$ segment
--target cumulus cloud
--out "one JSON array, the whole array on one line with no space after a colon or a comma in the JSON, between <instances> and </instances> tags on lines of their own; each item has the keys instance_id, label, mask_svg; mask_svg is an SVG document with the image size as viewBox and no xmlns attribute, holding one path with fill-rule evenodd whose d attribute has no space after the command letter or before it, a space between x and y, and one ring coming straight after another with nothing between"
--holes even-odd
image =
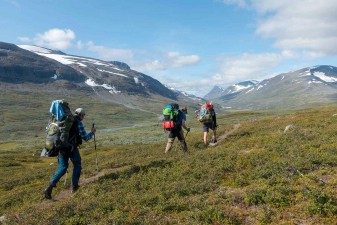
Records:
<instances>
[{"instance_id":1,"label":"cumulus cloud","mask_svg":"<svg viewBox=\"0 0 337 225\"><path fill-rule=\"evenodd\" d=\"M161 61L157 60L153 60L151 61L146 62L142 63L138 63L140 62L134 64L134 68L137 70L144 72L157 71L159 71L167 69L166 67Z\"/></svg>"},{"instance_id":2,"label":"cumulus cloud","mask_svg":"<svg viewBox=\"0 0 337 225\"><path fill-rule=\"evenodd\" d=\"M312 0L303 0L299 1L285 0L272 1L268 0L253 0L249 1L239 0L224 0L224 4L235 4L241 7L244 6L249 6L250 10L255 10L258 14L258 21L256 30L256 34L262 37L274 40L274 47L284 50L296 50L301 52L305 52L313 57L329 56L333 56L337 55L337 1L333 0L316 1Z\"/></svg>"},{"instance_id":3,"label":"cumulus cloud","mask_svg":"<svg viewBox=\"0 0 337 225\"><path fill-rule=\"evenodd\" d=\"M92 42L88 42L86 46L87 46L88 50L93 52L97 54L100 59L109 61L114 60L122 60L120 61L127 60L131 60L134 55L134 51L129 49L117 49L109 48L104 46L96 45Z\"/></svg>"},{"instance_id":4,"label":"cumulus cloud","mask_svg":"<svg viewBox=\"0 0 337 225\"><path fill-rule=\"evenodd\" d=\"M219 85L231 85L241 81L255 79L258 77L264 77L268 75L271 71L271 69L279 65L286 56L279 54L274 53L252 54L245 53L241 55L235 56L226 57L219 59L220 61L219 72L212 77L213 82L217 83Z\"/></svg>"},{"instance_id":5,"label":"cumulus cloud","mask_svg":"<svg viewBox=\"0 0 337 225\"><path fill-rule=\"evenodd\" d=\"M172 76L166 75L167 76L163 75L157 77L158 80L169 87L172 87L178 90L184 91L188 93L193 94L200 97L206 95L209 91L214 85L214 81L211 79L200 79L199 77L195 79L191 80L181 79L172 79Z\"/></svg>"},{"instance_id":6,"label":"cumulus cloud","mask_svg":"<svg viewBox=\"0 0 337 225\"><path fill-rule=\"evenodd\" d=\"M37 34L37 35L34 39L35 44L42 47L46 47L54 49L58 49L62 50L67 49L73 47L72 42L76 37L75 33L72 30L68 29L63 29L65 30L54 28L56 29L51 29L47 31L42 34Z\"/></svg>"},{"instance_id":7,"label":"cumulus cloud","mask_svg":"<svg viewBox=\"0 0 337 225\"><path fill-rule=\"evenodd\" d=\"M200 61L200 57L197 55L188 55L186 56L182 55L178 52L170 52L167 54L169 61L169 65L173 67L182 67L187 65L191 65L199 62Z\"/></svg>"},{"instance_id":8,"label":"cumulus cloud","mask_svg":"<svg viewBox=\"0 0 337 225\"><path fill-rule=\"evenodd\" d=\"M164 54L154 54L156 58L157 59L150 59L143 61L134 62L133 68L140 71L145 72L162 71L167 70L173 68L179 68L191 65L196 64L200 61L200 57L197 55L182 55L181 53L171 51L173 52L168 52Z\"/></svg>"},{"instance_id":9,"label":"cumulus cloud","mask_svg":"<svg viewBox=\"0 0 337 225\"><path fill-rule=\"evenodd\" d=\"M337 2L332 0L319 1L316 5L314 1L308 0L304 0L302 1L287 1L282 5L277 6L273 5L267 7L263 5L259 8L266 14L272 13L272 16L266 17L266 19L261 22L256 32L261 36L275 39L275 46L282 49L297 49L310 51L320 55L324 54L328 56L337 55Z\"/></svg>"}]
</instances>

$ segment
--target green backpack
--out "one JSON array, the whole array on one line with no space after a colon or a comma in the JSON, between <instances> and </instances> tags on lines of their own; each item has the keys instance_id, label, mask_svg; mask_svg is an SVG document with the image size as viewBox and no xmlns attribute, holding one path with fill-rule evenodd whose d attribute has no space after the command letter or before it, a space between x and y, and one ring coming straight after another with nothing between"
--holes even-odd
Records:
<instances>
[{"instance_id":1,"label":"green backpack","mask_svg":"<svg viewBox=\"0 0 337 225\"><path fill-rule=\"evenodd\" d=\"M206 107L206 105L203 105L200 110L200 115L198 119L199 122L204 123L212 123L213 121L213 117L215 113L213 108L212 106L210 107Z\"/></svg>"},{"instance_id":2,"label":"green backpack","mask_svg":"<svg viewBox=\"0 0 337 225\"><path fill-rule=\"evenodd\" d=\"M63 110L64 114L61 120L57 120L57 115L52 114L47 126L46 127L46 136L45 147L42 152L40 156L47 157L54 157L58 155L59 151L69 151L71 148L69 137L69 133L74 121L74 117L71 113L68 103L63 100L60 100L59 103Z\"/></svg>"},{"instance_id":3,"label":"green backpack","mask_svg":"<svg viewBox=\"0 0 337 225\"><path fill-rule=\"evenodd\" d=\"M178 108L179 110L179 105L177 104L170 104L166 106L165 107L162 112L164 117L162 125L162 129L163 128L166 130L171 130L177 128L177 125L179 124L176 123L178 118L179 113Z\"/></svg>"}]
</instances>

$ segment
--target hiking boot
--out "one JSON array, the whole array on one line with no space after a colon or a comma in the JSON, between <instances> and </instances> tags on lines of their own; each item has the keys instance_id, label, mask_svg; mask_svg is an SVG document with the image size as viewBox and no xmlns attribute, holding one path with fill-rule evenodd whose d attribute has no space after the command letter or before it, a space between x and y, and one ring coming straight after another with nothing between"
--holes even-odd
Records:
<instances>
[{"instance_id":1,"label":"hiking boot","mask_svg":"<svg viewBox=\"0 0 337 225\"><path fill-rule=\"evenodd\" d=\"M44 191L44 195L46 199L52 199L51 193L52 195L53 186L54 185L50 184L49 185Z\"/></svg>"},{"instance_id":2,"label":"hiking boot","mask_svg":"<svg viewBox=\"0 0 337 225\"><path fill-rule=\"evenodd\" d=\"M181 142L182 149L185 153L186 152L188 151L186 142L184 141L186 140L181 140L180 142Z\"/></svg>"},{"instance_id":3,"label":"hiking boot","mask_svg":"<svg viewBox=\"0 0 337 225\"><path fill-rule=\"evenodd\" d=\"M71 186L71 193L75 193L79 188L79 186Z\"/></svg>"}]
</instances>

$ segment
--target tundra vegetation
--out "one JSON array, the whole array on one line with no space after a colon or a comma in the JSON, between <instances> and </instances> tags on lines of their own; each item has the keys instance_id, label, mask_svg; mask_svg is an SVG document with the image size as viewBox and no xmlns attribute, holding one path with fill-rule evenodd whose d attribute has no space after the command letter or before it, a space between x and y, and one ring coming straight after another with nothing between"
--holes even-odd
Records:
<instances>
[{"instance_id":1,"label":"tundra vegetation","mask_svg":"<svg viewBox=\"0 0 337 225\"><path fill-rule=\"evenodd\" d=\"M97 150L100 176L97 176L93 141L84 144L81 148L83 168L79 191L72 195L67 194L70 187L71 165L67 183L62 179L53 193L54 200L45 200L42 193L48 181L57 168L57 158L40 158L39 155L44 142L44 127L47 122L50 98L33 98L26 95L9 92L6 97L0 96L1 103L7 107L1 109L2 137L0 145L0 216L4 216L3 224L337 224L337 212L337 124L336 107L329 107L277 113L264 111L234 112L218 115L218 145L206 148L203 144L201 126L190 113L186 119L192 131L186 136L190 153L183 153L177 143L170 154L165 155L164 151L167 135L153 116L132 110L127 115L122 107L108 105L82 97L84 101L80 106L88 109L88 116L84 122L88 130L92 121L102 130L96 133ZM136 124L149 124L145 126L112 131L104 130L120 124L129 125L131 120ZM75 98L66 95L72 108L77 107ZM158 101L153 104L160 109L165 105ZM15 100L15 105L10 102L8 96ZM97 180L88 180L96 176Z\"/></svg>"}]
</instances>

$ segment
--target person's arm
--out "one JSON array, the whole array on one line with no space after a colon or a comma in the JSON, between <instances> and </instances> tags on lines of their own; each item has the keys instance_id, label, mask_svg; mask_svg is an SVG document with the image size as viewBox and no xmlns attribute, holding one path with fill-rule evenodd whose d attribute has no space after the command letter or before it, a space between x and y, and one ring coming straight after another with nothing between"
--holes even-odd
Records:
<instances>
[{"instance_id":1,"label":"person's arm","mask_svg":"<svg viewBox=\"0 0 337 225\"><path fill-rule=\"evenodd\" d=\"M190 130L191 129L187 127L186 122L186 116L184 113L182 120L182 126L185 130L189 132Z\"/></svg>"},{"instance_id":2,"label":"person's arm","mask_svg":"<svg viewBox=\"0 0 337 225\"><path fill-rule=\"evenodd\" d=\"M88 133L87 134L84 128L83 124L80 120L78 123L78 127L79 133L81 136L83 140L87 141L91 139L93 137L94 133L95 132L91 131Z\"/></svg>"},{"instance_id":3,"label":"person's arm","mask_svg":"<svg viewBox=\"0 0 337 225\"><path fill-rule=\"evenodd\" d=\"M189 131L189 129L186 125L186 123L184 119L182 122L182 127L187 131Z\"/></svg>"}]
</instances>

